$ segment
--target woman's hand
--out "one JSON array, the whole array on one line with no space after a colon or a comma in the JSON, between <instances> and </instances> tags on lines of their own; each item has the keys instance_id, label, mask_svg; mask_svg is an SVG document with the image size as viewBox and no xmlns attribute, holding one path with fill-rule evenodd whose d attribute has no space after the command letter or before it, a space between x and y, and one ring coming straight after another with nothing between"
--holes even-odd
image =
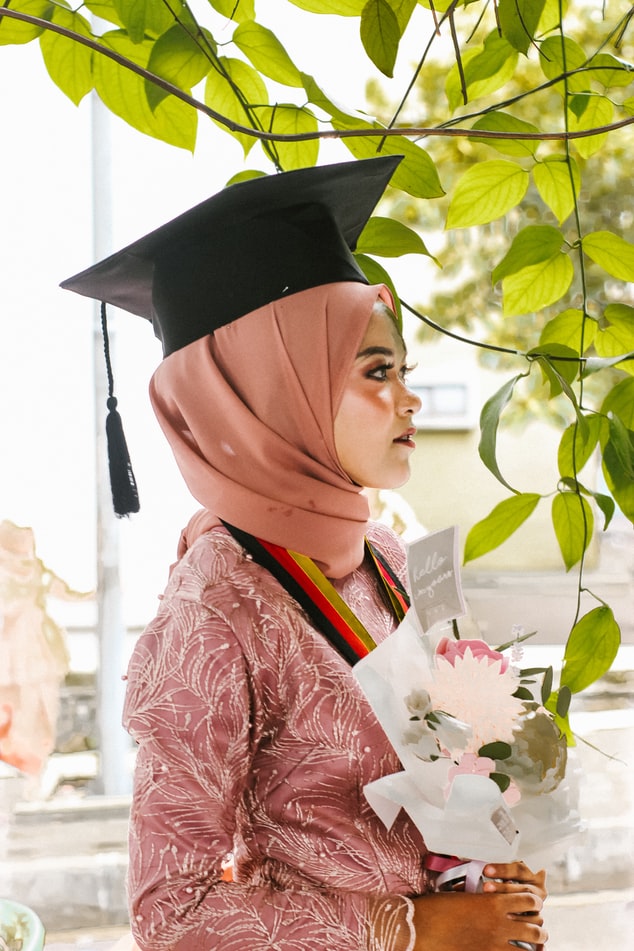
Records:
<instances>
[{"instance_id":1,"label":"woman's hand","mask_svg":"<svg viewBox=\"0 0 634 951\"><path fill-rule=\"evenodd\" d=\"M521 941L533 944L541 951L548 938L542 918L542 908L546 893L544 872L533 873L523 862L484 866L484 875L495 880L485 882L483 894L452 892L425 895L414 900L415 907L414 922L416 933L415 951L509 951L509 942Z\"/></svg>"}]
</instances>

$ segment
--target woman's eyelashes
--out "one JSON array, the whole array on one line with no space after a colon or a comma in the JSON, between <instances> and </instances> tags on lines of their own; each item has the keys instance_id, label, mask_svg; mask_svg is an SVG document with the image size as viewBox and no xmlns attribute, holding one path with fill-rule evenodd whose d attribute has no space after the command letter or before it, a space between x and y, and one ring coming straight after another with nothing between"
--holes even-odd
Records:
<instances>
[{"instance_id":1,"label":"woman's eyelashes","mask_svg":"<svg viewBox=\"0 0 634 951\"><path fill-rule=\"evenodd\" d=\"M396 364L392 362L386 362L368 370L367 377L371 379L375 379L381 381L386 381L391 371L395 370ZM404 364L399 367L398 376L401 381L405 381L410 373L415 369L415 365Z\"/></svg>"}]
</instances>

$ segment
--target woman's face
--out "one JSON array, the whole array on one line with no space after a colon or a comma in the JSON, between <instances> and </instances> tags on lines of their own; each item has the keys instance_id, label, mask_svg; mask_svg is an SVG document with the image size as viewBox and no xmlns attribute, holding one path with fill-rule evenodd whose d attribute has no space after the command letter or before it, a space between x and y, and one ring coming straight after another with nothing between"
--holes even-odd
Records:
<instances>
[{"instance_id":1,"label":"woman's face","mask_svg":"<svg viewBox=\"0 0 634 951\"><path fill-rule=\"evenodd\" d=\"M340 465L356 485L371 488L393 488L403 485L409 477L410 456L415 447L413 437L416 431L411 422L412 417L420 408L420 400L405 385L407 369L405 344L398 332L394 318L384 303L377 302L348 378L334 423L334 439Z\"/></svg>"}]
</instances>

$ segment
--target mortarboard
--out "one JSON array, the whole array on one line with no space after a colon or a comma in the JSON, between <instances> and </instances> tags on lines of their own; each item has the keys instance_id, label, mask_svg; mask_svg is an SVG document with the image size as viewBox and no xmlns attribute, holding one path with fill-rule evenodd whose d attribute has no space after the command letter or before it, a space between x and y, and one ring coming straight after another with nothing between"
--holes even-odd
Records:
<instances>
[{"instance_id":1,"label":"mortarboard","mask_svg":"<svg viewBox=\"0 0 634 951\"><path fill-rule=\"evenodd\" d=\"M277 299L313 287L340 281L368 282L351 253L363 229L401 159L397 155L310 168L252 179L230 186L99 263L62 282L61 287L121 308L151 321L162 344L164 356Z\"/></svg>"},{"instance_id":2,"label":"mortarboard","mask_svg":"<svg viewBox=\"0 0 634 951\"><path fill-rule=\"evenodd\" d=\"M110 304L151 321L156 335L162 342L164 356L275 300L321 285L344 281L369 283L351 252L402 157L384 156L370 159L309 168L247 180L228 187L107 258L61 283L62 287L101 302L109 389L107 425L111 482L115 512L120 516L138 510L138 496L113 392L104 305Z\"/></svg>"}]
</instances>

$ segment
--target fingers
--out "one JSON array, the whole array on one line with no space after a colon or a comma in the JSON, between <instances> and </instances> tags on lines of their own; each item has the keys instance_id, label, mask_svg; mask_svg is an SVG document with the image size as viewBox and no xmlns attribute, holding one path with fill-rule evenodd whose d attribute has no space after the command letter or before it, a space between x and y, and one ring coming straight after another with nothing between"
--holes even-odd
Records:
<instances>
[{"instance_id":1,"label":"fingers","mask_svg":"<svg viewBox=\"0 0 634 951\"><path fill-rule=\"evenodd\" d=\"M487 878L501 880L505 882L514 882L532 886L543 899L547 897L546 880L546 873L543 869L535 873L523 862L490 864L484 867L483 873ZM497 890L488 888L484 889L490 891Z\"/></svg>"}]
</instances>

